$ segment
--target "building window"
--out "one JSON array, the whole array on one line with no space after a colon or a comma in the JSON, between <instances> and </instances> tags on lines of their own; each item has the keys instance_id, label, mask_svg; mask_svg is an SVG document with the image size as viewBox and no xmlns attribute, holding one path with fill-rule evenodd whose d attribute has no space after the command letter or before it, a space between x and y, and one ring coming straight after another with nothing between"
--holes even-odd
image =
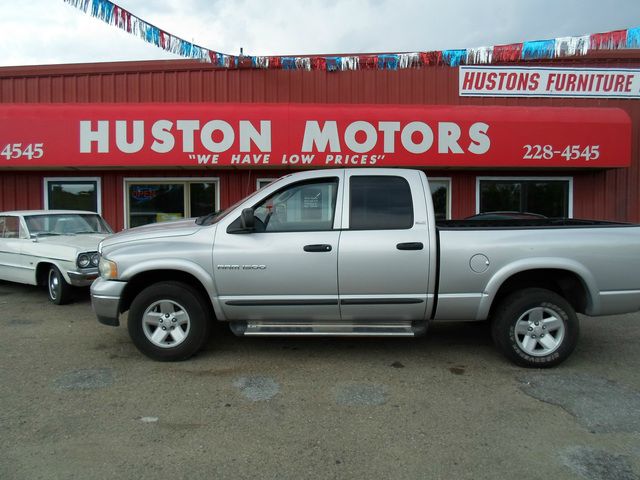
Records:
<instances>
[{"instance_id":1,"label":"building window","mask_svg":"<svg viewBox=\"0 0 640 480\"><path fill-rule=\"evenodd\" d=\"M259 190L274 181L278 179L276 178L258 178L256 181L256 189Z\"/></svg>"},{"instance_id":2,"label":"building window","mask_svg":"<svg viewBox=\"0 0 640 480\"><path fill-rule=\"evenodd\" d=\"M432 198L436 220L443 220L451 218L451 180L447 178L429 178L429 182Z\"/></svg>"},{"instance_id":3,"label":"building window","mask_svg":"<svg viewBox=\"0 0 640 480\"><path fill-rule=\"evenodd\" d=\"M572 178L478 178L478 190L477 213L500 211L526 212L540 214L549 217L572 217Z\"/></svg>"},{"instance_id":4,"label":"building window","mask_svg":"<svg viewBox=\"0 0 640 480\"><path fill-rule=\"evenodd\" d=\"M101 213L101 205L100 178L44 178L45 192L45 209L78 210L83 210Z\"/></svg>"},{"instance_id":5,"label":"building window","mask_svg":"<svg viewBox=\"0 0 640 480\"><path fill-rule=\"evenodd\" d=\"M217 179L199 179L174 179L159 181L155 179L125 179L126 213L126 229L147 224L200 216L218 211L219 199L218 183Z\"/></svg>"},{"instance_id":6,"label":"building window","mask_svg":"<svg viewBox=\"0 0 640 480\"><path fill-rule=\"evenodd\" d=\"M359 230L406 229L413 227L413 203L409 184L404 178L395 176L355 176L350 178L350 229Z\"/></svg>"}]
</instances>

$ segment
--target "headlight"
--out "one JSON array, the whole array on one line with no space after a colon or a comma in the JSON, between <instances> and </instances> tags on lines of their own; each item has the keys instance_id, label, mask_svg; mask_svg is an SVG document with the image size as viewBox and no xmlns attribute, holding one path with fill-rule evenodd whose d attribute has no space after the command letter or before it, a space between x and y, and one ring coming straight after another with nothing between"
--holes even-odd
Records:
<instances>
[{"instance_id":1,"label":"headlight","mask_svg":"<svg viewBox=\"0 0 640 480\"><path fill-rule=\"evenodd\" d=\"M105 279L114 279L118 277L117 264L114 262L109 260L102 256L99 261L99 265L98 265L100 276Z\"/></svg>"},{"instance_id":2,"label":"headlight","mask_svg":"<svg viewBox=\"0 0 640 480\"><path fill-rule=\"evenodd\" d=\"M90 266L91 262L91 258L89 254L83 253L79 255L77 259L77 263L78 267L82 268L86 268Z\"/></svg>"},{"instance_id":3,"label":"headlight","mask_svg":"<svg viewBox=\"0 0 640 480\"><path fill-rule=\"evenodd\" d=\"M98 267L99 261L99 254L96 252L85 252L78 255L77 260L77 266L82 269L86 268L93 267L93 268Z\"/></svg>"}]
</instances>

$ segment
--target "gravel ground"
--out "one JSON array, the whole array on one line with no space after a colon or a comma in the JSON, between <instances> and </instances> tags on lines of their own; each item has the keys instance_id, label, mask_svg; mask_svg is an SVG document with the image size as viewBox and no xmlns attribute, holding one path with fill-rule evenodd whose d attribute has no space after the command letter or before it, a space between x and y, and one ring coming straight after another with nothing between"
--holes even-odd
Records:
<instances>
[{"instance_id":1,"label":"gravel ground","mask_svg":"<svg viewBox=\"0 0 640 480\"><path fill-rule=\"evenodd\" d=\"M217 327L205 351L185 363L156 363L139 354L130 342L125 328L104 327L95 320L86 291L70 306L51 306L41 289L0 282L1 338L0 479L129 479L312 478L547 479L631 480L640 477L640 314L593 319L583 318L579 346L568 361L553 370L526 370L510 364L493 348L486 324L433 325L427 337L416 339L271 339L234 337L223 324Z\"/></svg>"}]
</instances>

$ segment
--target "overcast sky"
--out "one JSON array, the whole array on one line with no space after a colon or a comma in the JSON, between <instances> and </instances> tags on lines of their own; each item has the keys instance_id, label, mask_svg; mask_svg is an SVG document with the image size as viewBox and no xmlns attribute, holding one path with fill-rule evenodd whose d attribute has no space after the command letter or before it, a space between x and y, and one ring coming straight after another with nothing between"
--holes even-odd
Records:
<instances>
[{"instance_id":1,"label":"overcast sky","mask_svg":"<svg viewBox=\"0 0 640 480\"><path fill-rule=\"evenodd\" d=\"M279 55L425 51L477 47L594 33L640 26L640 0L332 0L115 0L116 4L161 29L207 48L227 54L238 54L242 46L246 55ZM0 66L179 58L105 23L60 0L30 0L26 1L0 0Z\"/></svg>"}]
</instances>

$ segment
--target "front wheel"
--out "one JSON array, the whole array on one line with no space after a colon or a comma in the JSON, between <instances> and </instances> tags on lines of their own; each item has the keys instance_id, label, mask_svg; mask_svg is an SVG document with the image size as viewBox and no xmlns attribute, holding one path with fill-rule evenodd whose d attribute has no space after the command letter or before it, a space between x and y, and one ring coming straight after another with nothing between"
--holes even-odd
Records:
<instances>
[{"instance_id":1,"label":"front wheel","mask_svg":"<svg viewBox=\"0 0 640 480\"><path fill-rule=\"evenodd\" d=\"M48 297L51 302L57 305L62 305L67 303L71 300L72 294L72 287L68 284L59 270L56 266L52 265L49 270L47 280Z\"/></svg>"},{"instance_id":2,"label":"front wheel","mask_svg":"<svg viewBox=\"0 0 640 480\"><path fill-rule=\"evenodd\" d=\"M151 285L138 294L131 304L128 319L128 331L133 342L142 353L156 361L179 361L189 358L202 348L207 340L211 321L208 314L209 310L198 292L186 284L166 281Z\"/></svg>"},{"instance_id":3,"label":"front wheel","mask_svg":"<svg viewBox=\"0 0 640 480\"><path fill-rule=\"evenodd\" d=\"M568 358L576 346L579 333L579 322L573 307L561 296L551 291L540 288L527 288L507 296L499 305L495 312L492 323L492 333L495 344L505 355L515 363L522 366L540 368L551 367L559 364Z\"/></svg>"}]
</instances>

